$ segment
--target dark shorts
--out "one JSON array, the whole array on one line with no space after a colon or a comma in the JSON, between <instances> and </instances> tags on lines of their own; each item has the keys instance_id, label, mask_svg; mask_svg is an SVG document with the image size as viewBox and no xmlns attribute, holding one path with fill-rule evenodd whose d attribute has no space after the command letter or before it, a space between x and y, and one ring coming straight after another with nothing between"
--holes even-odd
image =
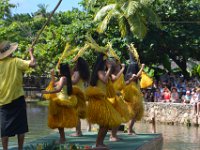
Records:
<instances>
[{"instance_id":1,"label":"dark shorts","mask_svg":"<svg viewBox=\"0 0 200 150\"><path fill-rule=\"evenodd\" d=\"M22 96L14 100L10 103L5 105L0 108L1 126L1 137L9 137L14 136L17 134L23 134L27 132L28 132L27 111L26 113L26 104L24 96Z\"/></svg>"}]
</instances>

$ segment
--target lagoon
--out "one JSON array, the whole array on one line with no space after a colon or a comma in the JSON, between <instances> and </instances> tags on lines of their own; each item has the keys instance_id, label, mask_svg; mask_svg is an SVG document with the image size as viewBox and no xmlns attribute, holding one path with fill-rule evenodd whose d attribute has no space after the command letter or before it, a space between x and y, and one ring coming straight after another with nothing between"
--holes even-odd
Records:
<instances>
[{"instance_id":1,"label":"lagoon","mask_svg":"<svg viewBox=\"0 0 200 150\"><path fill-rule=\"evenodd\" d=\"M162 133L163 135L164 141L163 150L200 150L200 127L188 127L181 125L177 125L171 126L173 125L160 124L156 124L157 133ZM44 106L40 106L36 104L32 103L28 103L27 106L27 110L29 127L29 131L26 135L25 142L35 141L34 140L48 135L49 134L57 132L56 130L49 129L47 125L47 118L48 108ZM151 133L151 124L141 121L142 122L137 122L134 128L137 133ZM12 147L17 145L16 137L12 137L9 141L9 145ZM83 129L86 129L87 125L85 121L83 121ZM2 149L1 143L0 145L0 149Z\"/></svg>"}]
</instances>

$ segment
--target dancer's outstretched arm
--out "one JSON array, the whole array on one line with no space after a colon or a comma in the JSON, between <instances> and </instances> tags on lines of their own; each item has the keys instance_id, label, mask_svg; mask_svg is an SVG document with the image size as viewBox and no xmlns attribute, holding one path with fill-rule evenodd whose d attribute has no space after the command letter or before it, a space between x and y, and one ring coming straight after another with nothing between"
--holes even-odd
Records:
<instances>
[{"instance_id":1,"label":"dancer's outstretched arm","mask_svg":"<svg viewBox=\"0 0 200 150\"><path fill-rule=\"evenodd\" d=\"M141 69L139 71L136 76L137 76L138 79L142 74L142 72L145 66L145 64L142 64Z\"/></svg>"}]
</instances>

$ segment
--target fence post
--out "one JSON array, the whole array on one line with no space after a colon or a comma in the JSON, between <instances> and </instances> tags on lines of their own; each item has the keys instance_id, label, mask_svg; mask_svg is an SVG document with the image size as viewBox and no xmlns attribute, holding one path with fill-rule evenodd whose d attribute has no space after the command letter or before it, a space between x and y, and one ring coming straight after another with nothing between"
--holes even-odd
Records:
<instances>
[{"instance_id":1,"label":"fence post","mask_svg":"<svg viewBox=\"0 0 200 150\"><path fill-rule=\"evenodd\" d=\"M199 126L198 119L198 115L196 115L196 119L195 126L198 127Z\"/></svg>"},{"instance_id":2,"label":"fence post","mask_svg":"<svg viewBox=\"0 0 200 150\"><path fill-rule=\"evenodd\" d=\"M153 110L154 110L153 112L152 123L152 133L156 133L156 117L155 119L156 116L155 115L155 106Z\"/></svg>"}]
</instances>

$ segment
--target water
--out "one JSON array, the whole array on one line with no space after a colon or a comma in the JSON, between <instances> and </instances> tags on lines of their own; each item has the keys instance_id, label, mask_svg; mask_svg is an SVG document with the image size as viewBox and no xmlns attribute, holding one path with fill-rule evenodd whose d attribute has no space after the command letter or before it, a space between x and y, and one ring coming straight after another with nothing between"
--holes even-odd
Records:
<instances>
[{"instance_id":1,"label":"water","mask_svg":"<svg viewBox=\"0 0 200 150\"><path fill-rule=\"evenodd\" d=\"M193 127L179 126L173 126L169 125L157 124L156 129L157 129L157 133L161 133L163 134L164 142L163 150L200 150L200 126L199 128ZM35 104L27 104L27 109L29 128L29 133L26 134L26 138L25 141L28 142L32 141L35 139L46 136L49 134L57 132L57 131L48 128L47 123L47 117L48 109L47 107L39 106ZM140 122L141 123L136 123L135 127L135 131L138 133L151 133L151 124ZM17 144L16 137L13 137L9 139L9 145L15 145ZM0 145L0 149L2 148L1 143ZM84 128L87 127L85 123Z\"/></svg>"},{"instance_id":2,"label":"water","mask_svg":"<svg viewBox=\"0 0 200 150\"><path fill-rule=\"evenodd\" d=\"M156 127L157 133L162 133L163 135L164 141L163 150L200 150L200 128L192 127L188 127L180 125L178 127L177 125L171 126L173 125L155 124L157 125ZM135 128L136 132L139 133L151 133L151 126L153 125L146 123L142 123L136 123Z\"/></svg>"}]
</instances>

